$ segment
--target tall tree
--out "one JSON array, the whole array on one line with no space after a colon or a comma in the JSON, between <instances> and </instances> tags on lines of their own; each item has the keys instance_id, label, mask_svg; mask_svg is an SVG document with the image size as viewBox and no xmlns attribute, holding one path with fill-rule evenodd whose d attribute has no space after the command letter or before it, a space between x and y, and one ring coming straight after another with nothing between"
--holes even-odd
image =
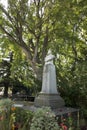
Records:
<instances>
[{"instance_id":1,"label":"tall tree","mask_svg":"<svg viewBox=\"0 0 87 130\"><path fill-rule=\"evenodd\" d=\"M81 53L79 53L80 51L80 45L85 44L86 40L86 31L85 26L87 18L86 19L86 14L85 12L87 8L86 4L86 0L85 1L79 0L81 1L71 0L72 1L66 0L68 1L64 0L63 1L59 0L24 0L26 1L20 0L8 0L8 7L6 10L1 4L0 7L1 14L0 19L0 29L2 32L4 37L7 37L9 41L15 45L19 46L25 53L32 67L35 74L36 74L39 80L41 78L43 63L44 65L44 58L46 54L49 47L53 48L54 53L59 53L60 57L64 57L63 60L71 59L68 61L71 62L72 66L72 70L74 70L76 63L80 58L79 57ZM84 6L82 8L81 4L82 5Z\"/></svg>"},{"instance_id":2,"label":"tall tree","mask_svg":"<svg viewBox=\"0 0 87 130\"><path fill-rule=\"evenodd\" d=\"M38 78L40 78L41 74L39 77L40 71L40 67L42 72L41 64L43 67L43 63L45 55L46 55L49 41L49 33L51 22L49 18L49 10L52 6L52 2L48 0L40 1L42 0L33 0L35 1L29 0L24 0L26 1L21 0L17 0L11 1L13 0L8 0L8 8L6 9L1 5L0 4L0 9L3 13L3 17L1 14L0 28L5 35L5 36L9 38L9 39L13 44L17 44L18 46L22 48L26 55L32 67Z\"/></svg>"}]
</instances>

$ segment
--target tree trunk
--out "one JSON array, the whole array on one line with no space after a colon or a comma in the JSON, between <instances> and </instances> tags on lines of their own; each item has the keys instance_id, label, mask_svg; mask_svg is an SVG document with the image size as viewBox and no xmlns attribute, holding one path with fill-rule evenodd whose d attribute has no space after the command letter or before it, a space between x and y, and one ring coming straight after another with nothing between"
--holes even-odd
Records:
<instances>
[{"instance_id":1,"label":"tree trunk","mask_svg":"<svg viewBox=\"0 0 87 130\"><path fill-rule=\"evenodd\" d=\"M4 87L4 93L3 97L6 97L7 99L8 95L8 91L9 83L6 84L5 82Z\"/></svg>"}]
</instances>

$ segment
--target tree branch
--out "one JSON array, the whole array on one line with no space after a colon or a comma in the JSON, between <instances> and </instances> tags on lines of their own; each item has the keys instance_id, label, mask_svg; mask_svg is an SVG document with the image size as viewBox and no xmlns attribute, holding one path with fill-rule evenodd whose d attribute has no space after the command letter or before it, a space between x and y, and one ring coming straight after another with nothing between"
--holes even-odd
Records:
<instances>
[{"instance_id":1,"label":"tree branch","mask_svg":"<svg viewBox=\"0 0 87 130\"><path fill-rule=\"evenodd\" d=\"M6 31L6 30L1 24L0 26L1 30L13 41L14 41L14 42L19 44L15 38L12 36L14 35L12 35Z\"/></svg>"},{"instance_id":2,"label":"tree branch","mask_svg":"<svg viewBox=\"0 0 87 130\"><path fill-rule=\"evenodd\" d=\"M13 23L13 19L12 18L6 10L0 5L0 11L1 9L3 13L7 16L9 20Z\"/></svg>"}]
</instances>

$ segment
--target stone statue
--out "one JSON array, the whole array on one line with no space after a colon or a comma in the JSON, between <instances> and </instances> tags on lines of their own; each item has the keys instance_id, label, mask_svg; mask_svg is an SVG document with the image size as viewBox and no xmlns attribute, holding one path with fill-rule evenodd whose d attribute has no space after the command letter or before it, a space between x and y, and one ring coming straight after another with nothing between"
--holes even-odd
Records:
<instances>
[{"instance_id":1,"label":"stone statue","mask_svg":"<svg viewBox=\"0 0 87 130\"><path fill-rule=\"evenodd\" d=\"M57 93L55 94L59 93L57 91L56 76L55 67L53 63L53 61L55 57L56 56L52 55L51 51L49 50L47 55L45 59L45 63L43 73L42 87L41 93L49 93L47 94L51 93L49 94L53 93Z\"/></svg>"},{"instance_id":2,"label":"stone statue","mask_svg":"<svg viewBox=\"0 0 87 130\"><path fill-rule=\"evenodd\" d=\"M64 102L62 98L60 96L59 92L57 90L56 74L55 66L53 62L53 61L55 57L56 56L52 55L51 51L49 49L47 56L45 58L45 62L43 72L42 88L40 93L39 93L38 97L35 98L35 106L37 107L48 106L52 108L56 108L65 106L64 105Z\"/></svg>"}]
</instances>

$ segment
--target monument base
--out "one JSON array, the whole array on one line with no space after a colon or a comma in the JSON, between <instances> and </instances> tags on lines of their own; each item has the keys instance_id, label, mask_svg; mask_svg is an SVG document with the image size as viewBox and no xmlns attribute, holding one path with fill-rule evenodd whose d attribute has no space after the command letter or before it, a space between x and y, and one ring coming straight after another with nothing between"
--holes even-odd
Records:
<instances>
[{"instance_id":1,"label":"monument base","mask_svg":"<svg viewBox=\"0 0 87 130\"><path fill-rule=\"evenodd\" d=\"M53 109L57 108L64 107L65 104L63 100L60 96L59 94L49 94L43 93L39 93L39 96L35 98L34 105L36 107L40 107L45 106L49 107Z\"/></svg>"}]
</instances>

